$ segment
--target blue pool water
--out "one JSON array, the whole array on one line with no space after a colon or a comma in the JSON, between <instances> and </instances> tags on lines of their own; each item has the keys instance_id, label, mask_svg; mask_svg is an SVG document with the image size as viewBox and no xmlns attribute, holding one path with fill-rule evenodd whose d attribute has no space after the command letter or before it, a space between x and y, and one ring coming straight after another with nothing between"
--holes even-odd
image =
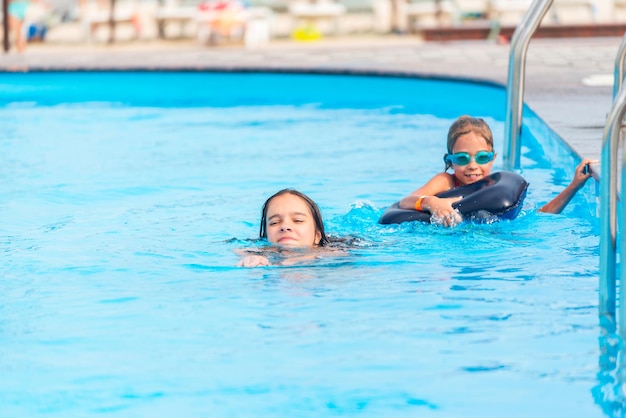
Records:
<instances>
[{"instance_id":1,"label":"blue pool water","mask_svg":"<svg viewBox=\"0 0 626 418\"><path fill-rule=\"evenodd\" d=\"M37 73L0 75L0 177L2 261L0 268L0 417L321 417L344 416L391 417L612 417L622 411L611 368L600 349L597 307L599 236L594 187L591 181L560 216L535 213L568 183L578 160L530 109L525 109L522 168L531 186L520 217L514 221L447 229L425 224L377 225L377 219L388 206L441 170L447 130L454 118L465 113L486 118L494 131L497 152L502 150L505 91L501 87L451 81L357 76L196 73ZM284 187L296 187L319 202L329 234L363 239L347 256L304 266L237 269L235 249L246 247L257 236L261 205L269 195ZM494 169L502 169L500 155Z\"/></svg>"}]
</instances>

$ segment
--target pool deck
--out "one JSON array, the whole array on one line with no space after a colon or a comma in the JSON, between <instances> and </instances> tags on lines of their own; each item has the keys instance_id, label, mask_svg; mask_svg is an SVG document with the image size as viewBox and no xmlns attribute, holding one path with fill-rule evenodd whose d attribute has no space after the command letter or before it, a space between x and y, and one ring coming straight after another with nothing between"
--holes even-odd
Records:
<instances>
[{"instance_id":1,"label":"pool deck","mask_svg":"<svg viewBox=\"0 0 626 418\"><path fill-rule=\"evenodd\" d=\"M273 41L268 45L254 49L246 49L240 45L202 46L191 40L159 42L122 42L115 44L54 43L30 44L23 55L12 52L0 55L0 69L11 71L56 70L141 69L256 69L273 70L290 69L326 72L391 72L405 74L460 77L507 84L510 45L486 40L446 41L425 41L417 37L392 35L366 36L356 36L324 39L306 43L287 40ZM526 61L524 101L582 157L599 159L602 147L604 126L612 101L612 81L616 55L622 37L586 37L582 38L543 38L530 40Z\"/></svg>"}]
</instances>

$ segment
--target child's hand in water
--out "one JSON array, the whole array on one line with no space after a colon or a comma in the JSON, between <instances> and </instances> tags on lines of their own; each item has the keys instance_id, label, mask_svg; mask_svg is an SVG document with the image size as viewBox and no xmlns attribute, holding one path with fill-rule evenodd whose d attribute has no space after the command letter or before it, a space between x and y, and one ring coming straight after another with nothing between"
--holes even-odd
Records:
<instances>
[{"instance_id":1,"label":"child's hand in water","mask_svg":"<svg viewBox=\"0 0 626 418\"><path fill-rule=\"evenodd\" d=\"M452 227L456 226L462 222L463 220L462 216L459 212L455 210L454 212L446 216L441 216L437 214L432 214L430 220L431 223L437 225L442 225L446 227Z\"/></svg>"},{"instance_id":2,"label":"child's hand in water","mask_svg":"<svg viewBox=\"0 0 626 418\"><path fill-rule=\"evenodd\" d=\"M457 210L452 207L452 204L462 199L462 197L444 198L439 198L432 196L434 197L429 197L429 209L431 213L431 223L448 227L452 227L457 225L463 221L461 214Z\"/></svg>"},{"instance_id":3,"label":"child's hand in water","mask_svg":"<svg viewBox=\"0 0 626 418\"><path fill-rule=\"evenodd\" d=\"M239 267L248 267L269 266L270 264L268 258L258 255L249 255L240 260L237 265Z\"/></svg>"}]
</instances>

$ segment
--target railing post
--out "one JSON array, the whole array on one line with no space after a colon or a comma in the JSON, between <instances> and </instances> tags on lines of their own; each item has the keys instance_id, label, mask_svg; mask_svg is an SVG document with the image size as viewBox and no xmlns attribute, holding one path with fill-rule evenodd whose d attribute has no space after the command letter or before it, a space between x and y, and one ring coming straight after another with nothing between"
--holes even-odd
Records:
<instances>
[{"instance_id":1,"label":"railing post","mask_svg":"<svg viewBox=\"0 0 626 418\"><path fill-rule=\"evenodd\" d=\"M2 0L2 6L3 20L2 24L3 28L3 49L6 54L10 49L10 42L9 25L8 6L9 0Z\"/></svg>"},{"instance_id":2,"label":"railing post","mask_svg":"<svg viewBox=\"0 0 626 418\"><path fill-rule=\"evenodd\" d=\"M519 139L522 123L523 98L526 52L531 37L552 4L553 0L535 0L531 5L516 28L513 35L509 57L505 131L503 159L505 169L512 170L520 168L521 143Z\"/></svg>"},{"instance_id":3,"label":"railing post","mask_svg":"<svg viewBox=\"0 0 626 418\"><path fill-rule=\"evenodd\" d=\"M607 122L604 129L601 159L600 204L600 274L599 289L599 308L600 324L608 333L615 332L616 264L617 218L617 201L618 151L621 134L622 121L626 112L626 89L620 88L615 98L611 109L607 117ZM619 318L620 334L623 338L626 333L626 292L622 292ZM626 270L626 263L621 263L621 274ZM622 166L622 175L626 177L626 172ZM622 243L626 243L625 238L622 233ZM621 205L623 217L624 205ZM626 189L626 183L621 186Z\"/></svg>"},{"instance_id":4,"label":"railing post","mask_svg":"<svg viewBox=\"0 0 626 418\"><path fill-rule=\"evenodd\" d=\"M614 69L613 103L607 119L603 135L603 142L601 156L600 201L600 267L599 290L599 310L600 324L605 333L614 333L616 328L615 314L616 306L616 245L617 241L618 201L618 160L617 156L621 139L622 126L626 107L626 90L622 89L624 76L624 61L626 57L626 34L624 34L616 55ZM619 326L619 333L622 338L626 337L626 292L621 292L620 297ZM622 193L623 197L626 190L625 178L626 171L622 165ZM620 266L621 277L626 277L626 263L622 262ZM619 212L624 220L626 215L626 205L621 204ZM621 233L621 245L626 245L626 237ZM621 259L626 260L622 249Z\"/></svg>"},{"instance_id":5,"label":"railing post","mask_svg":"<svg viewBox=\"0 0 626 418\"><path fill-rule=\"evenodd\" d=\"M115 43L114 42L115 36L115 0L110 0L110 6L109 27L109 39L108 43L111 44Z\"/></svg>"},{"instance_id":6,"label":"railing post","mask_svg":"<svg viewBox=\"0 0 626 418\"><path fill-rule=\"evenodd\" d=\"M624 61L626 58L626 33L625 33L619 46L615 61L614 68L614 75L613 98L615 99L622 86L624 78Z\"/></svg>"}]
</instances>

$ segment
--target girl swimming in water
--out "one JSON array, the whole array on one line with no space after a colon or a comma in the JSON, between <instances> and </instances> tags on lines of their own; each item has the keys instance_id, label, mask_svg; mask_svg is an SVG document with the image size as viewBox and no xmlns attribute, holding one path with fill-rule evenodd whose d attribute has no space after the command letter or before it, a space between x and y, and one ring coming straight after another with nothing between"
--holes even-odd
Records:
<instances>
[{"instance_id":1,"label":"girl swimming in water","mask_svg":"<svg viewBox=\"0 0 626 418\"><path fill-rule=\"evenodd\" d=\"M345 255L344 251L329 247L330 241L325 232L321 212L317 204L305 194L293 189L283 189L268 198L264 204L262 210L259 237L274 245L269 248L239 250L243 257L239 262L237 266L250 267L277 265L291 265L311 261L326 255L338 256Z\"/></svg>"}]
</instances>

